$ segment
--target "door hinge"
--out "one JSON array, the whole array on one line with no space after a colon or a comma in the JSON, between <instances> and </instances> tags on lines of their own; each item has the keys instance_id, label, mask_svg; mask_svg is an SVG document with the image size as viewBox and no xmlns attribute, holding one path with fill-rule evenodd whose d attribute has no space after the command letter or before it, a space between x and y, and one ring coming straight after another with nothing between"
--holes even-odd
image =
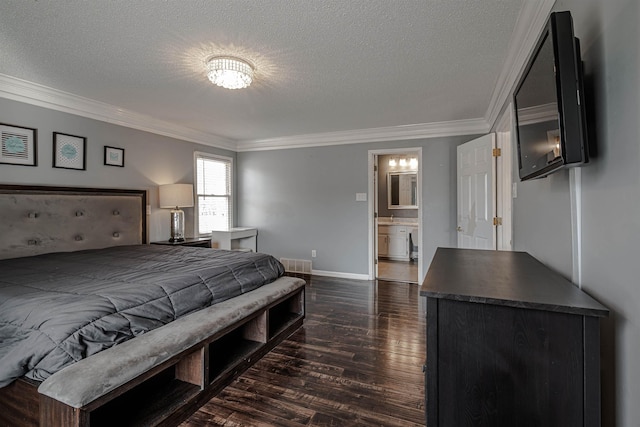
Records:
<instances>
[{"instance_id":1,"label":"door hinge","mask_svg":"<svg viewBox=\"0 0 640 427\"><path fill-rule=\"evenodd\" d=\"M493 158L494 157L500 157L501 155L501 148L494 148L492 151Z\"/></svg>"},{"instance_id":2,"label":"door hinge","mask_svg":"<svg viewBox=\"0 0 640 427\"><path fill-rule=\"evenodd\" d=\"M374 165L374 172L377 172L378 170L378 166L376 165Z\"/></svg>"},{"instance_id":3,"label":"door hinge","mask_svg":"<svg viewBox=\"0 0 640 427\"><path fill-rule=\"evenodd\" d=\"M502 218L500 217L494 217L493 220L493 225L496 226L502 225Z\"/></svg>"},{"instance_id":4,"label":"door hinge","mask_svg":"<svg viewBox=\"0 0 640 427\"><path fill-rule=\"evenodd\" d=\"M378 218L378 213L376 212L374 212L374 218Z\"/></svg>"},{"instance_id":5,"label":"door hinge","mask_svg":"<svg viewBox=\"0 0 640 427\"><path fill-rule=\"evenodd\" d=\"M378 263L378 259L375 259L374 262L375 265L379 264Z\"/></svg>"}]
</instances>

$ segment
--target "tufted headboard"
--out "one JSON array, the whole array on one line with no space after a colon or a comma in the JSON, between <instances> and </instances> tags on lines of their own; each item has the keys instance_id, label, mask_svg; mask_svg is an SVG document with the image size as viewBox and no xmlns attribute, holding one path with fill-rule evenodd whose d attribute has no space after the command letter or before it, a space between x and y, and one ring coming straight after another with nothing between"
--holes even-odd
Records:
<instances>
[{"instance_id":1,"label":"tufted headboard","mask_svg":"<svg viewBox=\"0 0 640 427\"><path fill-rule=\"evenodd\" d=\"M146 243L146 190L92 189L82 188L10 185L0 185L0 259L15 258L53 252L65 252L114 246Z\"/></svg>"}]
</instances>

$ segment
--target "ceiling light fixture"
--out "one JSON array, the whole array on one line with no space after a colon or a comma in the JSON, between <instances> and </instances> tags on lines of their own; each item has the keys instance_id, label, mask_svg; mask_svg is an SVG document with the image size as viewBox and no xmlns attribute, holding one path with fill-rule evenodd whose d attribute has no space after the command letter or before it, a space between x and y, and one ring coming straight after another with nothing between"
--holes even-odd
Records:
<instances>
[{"instance_id":1,"label":"ceiling light fixture","mask_svg":"<svg viewBox=\"0 0 640 427\"><path fill-rule=\"evenodd\" d=\"M211 57L207 62L207 76L211 82L219 86L229 89L240 89L248 87L253 82L254 68L246 61L238 58L227 56Z\"/></svg>"}]
</instances>

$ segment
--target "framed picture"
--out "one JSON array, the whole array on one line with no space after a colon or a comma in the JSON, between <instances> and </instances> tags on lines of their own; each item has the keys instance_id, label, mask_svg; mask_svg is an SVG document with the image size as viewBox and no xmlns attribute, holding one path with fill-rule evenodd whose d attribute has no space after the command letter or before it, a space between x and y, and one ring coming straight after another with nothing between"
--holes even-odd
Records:
<instances>
[{"instance_id":1,"label":"framed picture","mask_svg":"<svg viewBox=\"0 0 640 427\"><path fill-rule=\"evenodd\" d=\"M36 129L10 125L6 124L0 124L0 163L9 164L31 166L37 166L37 131Z\"/></svg>"},{"instance_id":2,"label":"framed picture","mask_svg":"<svg viewBox=\"0 0 640 427\"><path fill-rule=\"evenodd\" d=\"M58 168L82 170L86 170L85 161L86 163L86 138L84 137L77 136L54 132L53 155L53 167Z\"/></svg>"},{"instance_id":3,"label":"framed picture","mask_svg":"<svg viewBox=\"0 0 640 427\"><path fill-rule=\"evenodd\" d=\"M120 167L124 167L124 149L113 147L108 146L104 146L104 165L116 166Z\"/></svg>"}]
</instances>

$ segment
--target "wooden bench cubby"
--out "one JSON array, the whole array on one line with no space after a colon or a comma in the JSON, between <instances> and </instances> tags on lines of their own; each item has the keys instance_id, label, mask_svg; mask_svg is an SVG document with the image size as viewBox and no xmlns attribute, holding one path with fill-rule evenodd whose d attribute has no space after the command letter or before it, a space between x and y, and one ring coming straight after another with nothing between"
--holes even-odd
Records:
<instances>
[{"instance_id":1,"label":"wooden bench cubby","mask_svg":"<svg viewBox=\"0 0 640 427\"><path fill-rule=\"evenodd\" d=\"M9 398L13 392L20 391L21 398L34 402L39 407L8 418L0 414L0 426L7 420L19 420L20 425L35 426L50 426L93 427L122 425L131 426L167 426L179 424L303 324L305 313L305 289L303 280L279 288L257 306L249 296L240 296L241 302L218 311L212 310L200 317L206 325L212 324L211 332L173 354L159 356L157 350L150 348L139 353L136 360L151 359L143 372L98 394L81 405L72 404L79 392L62 392L62 397L52 398L32 381L21 379L4 389L0 389L0 399ZM74 387L74 379L81 375L74 371L65 374L66 380L57 387L66 390ZM109 373L93 371L91 379L98 383L110 383ZM122 354L127 359L124 343L114 348L116 357ZM232 315L242 308L247 314L243 317ZM180 335L177 331L168 334ZM285 293L281 290L292 288Z\"/></svg>"},{"instance_id":2,"label":"wooden bench cubby","mask_svg":"<svg viewBox=\"0 0 640 427\"><path fill-rule=\"evenodd\" d=\"M179 378L177 366L173 365L165 369L128 391L98 408L90 413L90 427L99 427L131 425L135 426L156 425L163 421L182 404L187 401L192 400L201 392L202 386L192 384ZM142 406L140 402L148 402Z\"/></svg>"},{"instance_id":3,"label":"wooden bench cubby","mask_svg":"<svg viewBox=\"0 0 640 427\"><path fill-rule=\"evenodd\" d=\"M300 316L304 314L304 300L302 294L296 294L287 298L279 304L275 305L268 310L268 339L274 338L284 331L286 331Z\"/></svg>"},{"instance_id":4,"label":"wooden bench cubby","mask_svg":"<svg viewBox=\"0 0 640 427\"><path fill-rule=\"evenodd\" d=\"M285 334L304 316L304 293L296 293L268 307L258 315L237 326L209 344L209 382L214 383L221 380L230 375L236 376L238 370L243 371L247 368L238 362L243 360L250 366L254 360L265 354L262 350L266 343L279 339L280 335Z\"/></svg>"},{"instance_id":5,"label":"wooden bench cubby","mask_svg":"<svg viewBox=\"0 0 640 427\"><path fill-rule=\"evenodd\" d=\"M245 360L250 361L252 356L268 341L265 333L266 317L266 310L257 316L236 327L210 343L208 349L209 368L208 383L214 383L234 369L240 369L238 361Z\"/></svg>"}]
</instances>

